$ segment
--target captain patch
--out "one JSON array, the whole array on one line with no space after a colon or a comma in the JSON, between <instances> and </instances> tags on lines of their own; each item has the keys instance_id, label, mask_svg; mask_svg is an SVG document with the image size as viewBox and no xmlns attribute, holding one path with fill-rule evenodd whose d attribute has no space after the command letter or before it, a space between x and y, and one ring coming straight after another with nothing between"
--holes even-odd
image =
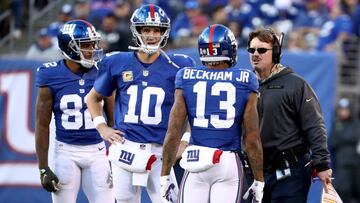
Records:
<instances>
[{"instance_id":1,"label":"captain patch","mask_svg":"<svg viewBox=\"0 0 360 203\"><path fill-rule=\"evenodd\" d=\"M123 82L126 82L133 81L133 72L131 71L124 71L123 73L122 71L122 76Z\"/></svg>"}]
</instances>

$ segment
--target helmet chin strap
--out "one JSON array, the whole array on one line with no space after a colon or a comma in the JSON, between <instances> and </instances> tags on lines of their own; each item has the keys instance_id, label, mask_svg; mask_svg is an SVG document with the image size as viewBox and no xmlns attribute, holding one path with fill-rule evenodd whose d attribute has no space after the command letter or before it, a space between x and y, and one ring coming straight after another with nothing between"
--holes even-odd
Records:
<instances>
[{"instance_id":1,"label":"helmet chin strap","mask_svg":"<svg viewBox=\"0 0 360 203\"><path fill-rule=\"evenodd\" d=\"M154 45L154 48L151 48L148 46L141 45L140 47L129 46L127 47L131 50L135 50L139 51L140 50L150 55L151 55L158 51L159 50L161 49L159 47L157 48L156 49Z\"/></svg>"},{"instance_id":2,"label":"helmet chin strap","mask_svg":"<svg viewBox=\"0 0 360 203\"><path fill-rule=\"evenodd\" d=\"M171 60L169 56L161 49L159 49L161 54L163 54L163 55L168 61L168 63L179 69L180 69L180 66L179 66ZM129 46L127 47L131 50L142 50L140 47Z\"/></svg>"},{"instance_id":3,"label":"helmet chin strap","mask_svg":"<svg viewBox=\"0 0 360 203\"><path fill-rule=\"evenodd\" d=\"M139 47L132 46L128 46L128 49L132 50L136 50L137 51L142 49Z\"/></svg>"},{"instance_id":4,"label":"helmet chin strap","mask_svg":"<svg viewBox=\"0 0 360 203\"><path fill-rule=\"evenodd\" d=\"M81 51L79 51L80 59L81 60L77 62L79 63L84 67L89 69L93 67L95 63L95 61L93 60L86 59Z\"/></svg>"},{"instance_id":5,"label":"helmet chin strap","mask_svg":"<svg viewBox=\"0 0 360 203\"><path fill-rule=\"evenodd\" d=\"M92 68L94 66L95 62L91 60L81 59L80 62L80 64L84 67L88 69Z\"/></svg>"}]
</instances>

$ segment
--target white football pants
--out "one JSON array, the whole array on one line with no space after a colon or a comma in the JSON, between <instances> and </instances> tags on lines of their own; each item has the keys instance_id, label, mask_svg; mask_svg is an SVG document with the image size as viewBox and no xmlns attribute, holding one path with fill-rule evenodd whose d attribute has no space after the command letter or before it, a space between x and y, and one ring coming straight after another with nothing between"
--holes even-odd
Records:
<instances>
[{"instance_id":1,"label":"white football pants","mask_svg":"<svg viewBox=\"0 0 360 203\"><path fill-rule=\"evenodd\" d=\"M220 162L216 164L212 167L204 171L196 173L192 173L188 171L185 171L180 187L179 198L178 202L183 203L240 203L241 199L241 191L242 187L243 175L242 165L239 157L235 152L224 151L220 158Z\"/></svg>"},{"instance_id":2,"label":"white football pants","mask_svg":"<svg viewBox=\"0 0 360 203\"><path fill-rule=\"evenodd\" d=\"M117 203L137 203L141 201L141 186L133 186L132 181L132 172L130 172L121 168L116 164L111 161L113 176L113 180L115 195ZM149 175L146 189L152 203L161 203L160 182L160 177L162 165L162 145L154 143L145 145L140 143L133 142L127 139L124 144L130 146L138 148L151 147L151 152L156 155L157 160L152 164L151 170ZM173 183L176 183L175 173L171 169L171 175ZM175 191L178 191L177 183Z\"/></svg>"},{"instance_id":3,"label":"white football pants","mask_svg":"<svg viewBox=\"0 0 360 203\"><path fill-rule=\"evenodd\" d=\"M59 179L60 184L60 189L57 193L52 193L52 199L54 203L75 203L76 201L78 192L81 184L85 194L87 197L90 203L114 203L115 201L112 185L111 176L110 165L106 155L106 149L104 141L98 144L87 145L83 146L79 145L71 145L59 141L55 141L54 165L54 172Z\"/></svg>"}]
</instances>

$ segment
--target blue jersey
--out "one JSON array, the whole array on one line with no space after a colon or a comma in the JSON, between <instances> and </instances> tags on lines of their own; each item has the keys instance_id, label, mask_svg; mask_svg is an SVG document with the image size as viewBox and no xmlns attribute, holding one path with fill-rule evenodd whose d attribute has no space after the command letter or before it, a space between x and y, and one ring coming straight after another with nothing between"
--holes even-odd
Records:
<instances>
[{"instance_id":1,"label":"blue jersey","mask_svg":"<svg viewBox=\"0 0 360 203\"><path fill-rule=\"evenodd\" d=\"M233 151L240 150L241 145L242 121L245 107L250 93L257 91L259 85L255 74L248 70L233 67L222 70L216 70L204 67L200 68L187 68L180 71L176 77L176 88L182 89L186 104L188 117L191 127L191 137L190 144L218 148L227 151Z\"/></svg>"},{"instance_id":2,"label":"blue jersey","mask_svg":"<svg viewBox=\"0 0 360 203\"><path fill-rule=\"evenodd\" d=\"M161 55L151 64L143 64L139 61L134 52L120 52L105 57L98 65L99 71L94 87L97 92L104 96L109 96L116 89L115 108L115 128L125 132L125 138L135 142L146 143L155 143L162 144L167 130L169 114L174 101L175 81L176 74L181 67L194 67L194 61L187 56L174 54L169 56L172 61L180 67L169 64L169 60L165 56Z\"/></svg>"},{"instance_id":3,"label":"blue jersey","mask_svg":"<svg viewBox=\"0 0 360 203\"><path fill-rule=\"evenodd\" d=\"M55 116L56 134L56 139L69 144L82 145L95 144L101 142L102 140L91 119L91 115L87 109L86 100L87 95L91 89L96 78L97 71L96 67L91 69L82 75L77 75L67 68L63 60L56 62L46 63L39 67L37 71L36 82L36 87L48 87L51 91L53 102L52 110Z\"/></svg>"}]
</instances>

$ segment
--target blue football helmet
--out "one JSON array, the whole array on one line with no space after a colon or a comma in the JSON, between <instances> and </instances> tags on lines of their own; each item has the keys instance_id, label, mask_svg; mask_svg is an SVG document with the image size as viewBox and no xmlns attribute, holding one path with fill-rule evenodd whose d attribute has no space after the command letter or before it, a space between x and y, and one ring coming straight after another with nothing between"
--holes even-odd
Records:
<instances>
[{"instance_id":1,"label":"blue football helmet","mask_svg":"<svg viewBox=\"0 0 360 203\"><path fill-rule=\"evenodd\" d=\"M100 48L100 44L101 36L96 30L93 25L86 21L82 20L73 20L65 23L61 28L57 36L58 40L58 44L61 51L64 56L68 59L78 63L87 68L90 68L94 66L96 62L102 58L103 52L102 48ZM86 49L82 48L81 43L88 43L93 41L93 49ZM91 52L93 57L85 57L83 52Z\"/></svg>"},{"instance_id":2,"label":"blue football helmet","mask_svg":"<svg viewBox=\"0 0 360 203\"><path fill-rule=\"evenodd\" d=\"M158 6L151 4L147 4L149 5L144 5L139 8L135 10L130 20L131 22L131 29L134 39L135 44L137 45L139 49L149 54L153 54L154 53L165 46L169 37L170 29L170 20L164 10ZM161 31L161 37L159 43L156 45L148 45L143 41L142 37L147 37L140 34L141 27L160 27Z\"/></svg>"},{"instance_id":3,"label":"blue football helmet","mask_svg":"<svg viewBox=\"0 0 360 203\"><path fill-rule=\"evenodd\" d=\"M228 62L230 67L236 64L237 60L237 42L234 35L230 29L222 25L218 24L214 24L209 26L203 30L198 39L198 48L201 62L205 65L209 64L214 65L218 64L224 61Z\"/></svg>"}]
</instances>

